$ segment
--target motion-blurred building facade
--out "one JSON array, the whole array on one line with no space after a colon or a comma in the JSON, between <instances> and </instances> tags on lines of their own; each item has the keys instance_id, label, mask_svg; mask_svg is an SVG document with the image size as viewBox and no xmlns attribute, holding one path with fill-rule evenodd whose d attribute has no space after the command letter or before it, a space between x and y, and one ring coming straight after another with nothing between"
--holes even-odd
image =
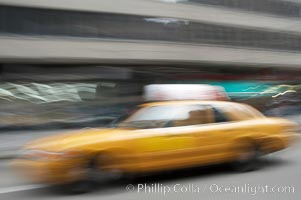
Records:
<instances>
[{"instance_id":1,"label":"motion-blurred building facade","mask_svg":"<svg viewBox=\"0 0 301 200\"><path fill-rule=\"evenodd\" d=\"M89 118L96 118L103 115L108 120L117 116L112 114L112 109L106 112L107 106L101 107L100 102L139 102L143 86L150 83L204 83L223 86L234 97L276 96L280 93L298 93L300 80L301 48L301 1L269 0L100 0L21 0L0 0L0 75L1 81L0 90L1 104L5 105L1 110L3 118L0 124L16 123L16 118L20 119L20 125L36 121L41 124L51 121L63 121L82 122ZM116 114L129 104L116 108Z\"/></svg>"},{"instance_id":2,"label":"motion-blurred building facade","mask_svg":"<svg viewBox=\"0 0 301 200\"><path fill-rule=\"evenodd\" d=\"M120 63L136 61L143 64L147 62L178 62L185 63L214 62L271 65L299 65L300 61L301 39L300 41L301 24L299 19L301 3L279 0L161 0L89 0L85 1L75 0L68 1L56 0L25 0L21 1L13 0L1 0L0 4L1 22L0 21L1 45L0 57L2 61L13 61L23 59L34 61L38 60L46 62L109 62Z\"/></svg>"}]
</instances>

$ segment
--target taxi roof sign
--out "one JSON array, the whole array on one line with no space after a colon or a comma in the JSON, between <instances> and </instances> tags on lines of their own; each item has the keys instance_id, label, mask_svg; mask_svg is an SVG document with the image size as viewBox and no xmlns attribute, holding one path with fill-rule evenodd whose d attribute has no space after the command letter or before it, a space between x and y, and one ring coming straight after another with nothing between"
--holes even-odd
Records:
<instances>
[{"instance_id":1,"label":"taxi roof sign","mask_svg":"<svg viewBox=\"0 0 301 200\"><path fill-rule=\"evenodd\" d=\"M204 84L152 84L144 87L144 99L147 101L153 101L188 100L220 100L222 101L229 100L229 98L226 93L223 87Z\"/></svg>"}]
</instances>

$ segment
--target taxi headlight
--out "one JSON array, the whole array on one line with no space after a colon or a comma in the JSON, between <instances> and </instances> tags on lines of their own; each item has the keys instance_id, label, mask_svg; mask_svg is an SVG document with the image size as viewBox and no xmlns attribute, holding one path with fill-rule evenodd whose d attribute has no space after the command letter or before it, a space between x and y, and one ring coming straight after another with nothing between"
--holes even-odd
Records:
<instances>
[{"instance_id":1,"label":"taxi headlight","mask_svg":"<svg viewBox=\"0 0 301 200\"><path fill-rule=\"evenodd\" d=\"M75 152L71 151L55 152L42 150L34 149L29 149L31 150L26 150L22 151L19 155L19 158L31 160L52 160L69 159L74 158L78 156L79 155Z\"/></svg>"}]
</instances>

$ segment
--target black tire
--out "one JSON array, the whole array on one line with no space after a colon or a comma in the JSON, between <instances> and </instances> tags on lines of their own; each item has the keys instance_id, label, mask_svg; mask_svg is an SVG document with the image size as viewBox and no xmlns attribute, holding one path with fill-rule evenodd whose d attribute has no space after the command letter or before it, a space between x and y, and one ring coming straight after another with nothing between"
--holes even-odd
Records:
<instances>
[{"instance_id":1,"label":"black tire","mask_svg":"<svg viewBox=\"0 0 301 200\"><path fill-rule=\"evenodd\" d=\"M63 192L66 192L70 194L82 194L90 192L94 189L95 185L92 182L88 181L76 181L78 182L74 182L67 185L65 185L65 189L67 189Z\"/></svg>"},{"instance_id":2,"label":"black tire","mask_svg":"<svg viewBox=\"0 0 301 200\"><path fill-rule=\"evenodd\" d=\"M236 159L237 160L233 163L233 167L235 171L243 172L247 172L256 170L260 168L260 156L262 155L260 149L255 143L251 142L242 142L242 143L238 149L239 153L239 154Z\"/></svg>"},{"instance_id":3,"label":"black tire","mask_svg":"<svg viewBox=\"0 0 301 200\"><path fill-rule=\"evenodd\" d=\"M86 171L85 176L82 180L80 180L64 185L63 189L64 187L65 192L73 194L80 194L90 192L95 188L97 182L97 178L96 174L98 170L97 167L97 165L94 159L93 159L86 165L82 167L84 167Z\"/></svg>"},{"instance_id":4,"label":"black tire","mask_svg":"<svg viewBox=\"0 0 301 200\"><path fill-rule=\"evenodd\" d=\"M67 189L70 193L78 194L90 192L94 190L98 184L106 183L106 182L122 178L123 174L122 172L117 170L118 169L111 171L105 171L99 168L100 167L102 163L106 163L110 162L111 157L106 154L102 154L96 156L92 159L87 164L83 166L86 170L85 177L81 180L68 184Z\"/></svg>"}]
</instances>

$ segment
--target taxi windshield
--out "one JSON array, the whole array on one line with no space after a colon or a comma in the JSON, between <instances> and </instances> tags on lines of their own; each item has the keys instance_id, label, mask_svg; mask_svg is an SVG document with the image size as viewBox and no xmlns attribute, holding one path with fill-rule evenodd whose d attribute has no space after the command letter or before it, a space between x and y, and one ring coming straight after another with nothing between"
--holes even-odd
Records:
<instances>
[{"instance_id":1,"label":"taxi windshield","mask_svg":"<svg viewBox=\"0 0 301 200\"><path fill-rule=\"evenodd\" d=\"M156 106L143 108L139 110L132 115L130 117L118 124L118 127L122 127L143 128L151 128L170 127L173 121L189 119L190 113L196 110L200 110L201 106L197 105L182 106L176 105L169 105L167 106Z\"/></svg>"}]
</instances>

